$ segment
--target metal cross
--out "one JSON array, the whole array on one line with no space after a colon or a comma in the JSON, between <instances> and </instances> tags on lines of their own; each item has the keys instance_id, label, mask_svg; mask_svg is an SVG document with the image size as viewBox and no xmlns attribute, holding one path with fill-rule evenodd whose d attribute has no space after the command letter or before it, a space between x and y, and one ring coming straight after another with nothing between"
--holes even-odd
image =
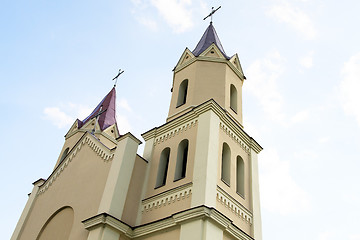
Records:
<instances>
[{"instance_id":1,"label":"metal cross","mask_svg":"<svg viewBox=\"0 0 360 240\"><path fill-rule=\"evenodd\" d=\"M218 8L214 10L214 7L212 7L212 10L210 14L203 19L204 20L208 18L209 17L211 17L211 22L209 23L212 23L213 15L215 12L221 8L221 6L218 7Z\"/></svg>"},{"instance_id":2,"label":"metal cross","mask_svg":"<svg viewBox=\"0 0 360 240\"><path fill-rule=\"evenodd\" d=\"M95 132L96 126L98 122L99 116L103 113L107 111L107 110L106 108L103 112L102 110L102 106L101 105L99 112L92 117L91 119L96 118L94 127L91 132L93 135Z\"/></svg>"},{"instance_id":3,"label":"metal cross","mask_svg":"<svg viewBox=\"0 0 360 240\"><path fill-rule=\"evenodd\" d=\"M124 71L120 69L119 70L118 74L111 80L115 80L114 88L115 87L116 87L117 82L118 78Z\"/></svg>"}]
</instances>

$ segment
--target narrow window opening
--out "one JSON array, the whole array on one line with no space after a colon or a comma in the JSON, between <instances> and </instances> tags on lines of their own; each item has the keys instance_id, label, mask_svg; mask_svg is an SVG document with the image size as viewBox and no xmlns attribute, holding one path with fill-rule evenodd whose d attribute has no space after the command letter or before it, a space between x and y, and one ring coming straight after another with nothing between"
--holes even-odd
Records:
<instances>
[{"instance_id":1,"label":"narrow window opening","mask_svg":"<svg viewBox=\"0 0 360 240\"><path fill-rule=\"evenodd\" d=\"M239 156L237 156L236 167L236 189L237 193L243 197L245 196L244 193L245 193L244 184L245 176L244 167L244 163L243 159Z\"/></svg>"},{"instance_id":2,"label":"narrow window opening","mask_svg":"<svg viewBox=\"0 0 360 240\"><path fill-rule=\"evenodd\" d=\"M231 152L229 147L228 144L224 143L223 142L222 157L221 174L221 180L225 182L229 187L230 185L230 168Z\"/></svg>"},{"instance_id":3,"label":"narrow window opening","mask_svg":"<svg viewBox=\"0 0 360 240\"><path fill-rule=\"evenodd\" d=\"M236 114L237 112L237 91L234 85L232 84L231 83L230 90L230 107Z\"/></svg>"},{"instance_id":4,"label":"narrow window opening","mask_svg":"<svg viewBox=\"0 0 360 240\"><path fill-rule=\"evenodd\" d=\"M166 148L161 152L160 159L158 169L158 171L155 188L157 188L165 185L167 176L169 159L170 153L170 148Z\"/></svg>"},{"instance_id":5,"label":"narrow window opening","mask_svg":"<svg viewBox=\"0 0 360 240\"><path fill-rule=\"evenodd\" d=\"M186 139L185 139L181 141L178 147L177 158L175 174L174 181L181 180L179 179L185 178L186 174L186 170L188 155L188 145L189 141Z\"/></svg>"},{"instance_id":6,"label":"narrow window opening","mask_svg":"<svg viewBox=\"0 0 360 240\"><path fill-rule=\"evenodd\" d=\"M184 80L183 80L179 87L178 97L177 102L177 107L178 107L186 103L187 94L188 86L188 80L186 79Z\"/></svg>"},{"instance_id":7,"label":"narrow window opening","mask_svg":"<svg viewBox=\"0 0 360 240\"><path fill-rule=\"evenodd\" d=\"M59 162L59 164L65 159L68 153L69 149L69 147L65 149L63 153Z\"/></svg>"}]
</instances>

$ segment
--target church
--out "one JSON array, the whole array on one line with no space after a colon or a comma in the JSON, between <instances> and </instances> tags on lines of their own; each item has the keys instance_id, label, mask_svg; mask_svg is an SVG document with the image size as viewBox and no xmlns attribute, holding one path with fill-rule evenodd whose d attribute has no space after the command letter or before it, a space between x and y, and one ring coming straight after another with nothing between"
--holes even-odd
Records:
<instances>
[{"instance_id":1,"label":"church","mask_svg":"<svg viewBox=\"0 0 360 240\"><path fill-rule=\"evenodd\" d=\"M258 155L263 148L244 130L242 112L242 89L245 78L237 53L231 56L226 54L211 21L207 28L193 51L186 48L173 70L172 93L167 120L163 125L154 127L141 135L143 140L138 139L132 133L119 133L116 118L116 90L114 86L104 97L89 116L83 120L76 119L66 134L63 148L55 163L53 171L46 179L39 179L33 183L33 188L11 238L13 240L167 240L210 240L262 240L258 171ZM138 147L144 141L144 150L142 156L137 153Z\"/></svg>"}]
</instances>

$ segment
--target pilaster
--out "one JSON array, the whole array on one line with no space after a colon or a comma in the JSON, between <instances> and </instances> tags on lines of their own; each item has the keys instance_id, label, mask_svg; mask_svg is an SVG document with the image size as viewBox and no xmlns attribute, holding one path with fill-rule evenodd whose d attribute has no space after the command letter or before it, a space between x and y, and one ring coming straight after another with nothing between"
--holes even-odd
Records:
<instances>
[{"instance_id":1,"label":"pilaster","mask_svg":"<svg viewBox=\"0 0 360 240\"><path fill-rule=\"evenodd\" d=\"M109 172L107 180L102 197L99 208L98 213L108 213L120 219L122 215L132 174L135 162L137 149L139 144L142 143L138 139L131 134L127 133L120 138L117 145Z\"/></svg>"},{"instance_id":2,"label":"pilaster","mask_svg":"<svg viewBox=\"0 0 360 240\"><path fill-rule=\"evenodd\" d=\"M197 134L194 166L193 179L193 189L192 194L191 207L203 205L210 207L216 207L216 192L217 184L218 162L219 140L219 130L220 118L211 110L209 110L199 115L198 120L198 130Z\"/></svg>"},{"instance_id":3,"label":"pilaster","mask_svg":"<svg viewBox=\"0 0 360 240\"><path fill-rule=\"evenodd\" d=\"M142 189L141 196L141 200L145 198L144 197L146 193L147 184L149 176L149 174L152 162L152 156L154 147L155 139L155 134L152 132L149 139L148 138L144 139L146 140L143 154L144 160L145 158L148 162L148 164L145 175L144 182ZM140 200L140 203L138 207L136 222L137 226L138 225L141 223L142 213L142 205Z\"/></svg>"},{"instance_id":4,"label":"pilaster","mask_svg":"<svg viewBox=\"0 0 360 240\"><path fill-rule=\"evenodd\" d=\"M253 225L252 223L253 233L254 239L258 240L262 240L262 225L261 221L260 202L259 180L258 171L258 153L256 148L254 149L255 146L251 146L250 151L250 159L251 175L250 180L251 188L250 186L251 192L251 201L253 212Z\"/></svg>"},{"instance_id":5,"label":"pilaster","mask_svg":"<svg viewBox=\"0 0 360 240\"><path fill-rule=\"evenodd\" d=\"M45 181L44 179L39 179L33 183L34 186L32 191L30 195L23 211L18 222L11 238L11 240L15 240L19 237L22 230L24 224L27 219L28 215L31 210L36 197L40 187Z\"/></svg>"}]
</instances>

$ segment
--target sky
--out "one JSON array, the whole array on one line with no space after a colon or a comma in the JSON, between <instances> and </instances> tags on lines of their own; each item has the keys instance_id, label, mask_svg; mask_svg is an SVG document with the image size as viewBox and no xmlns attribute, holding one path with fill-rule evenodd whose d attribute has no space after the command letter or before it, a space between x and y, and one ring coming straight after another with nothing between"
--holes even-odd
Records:
<instances>
[{"instance_id":1,"label":"sky","mask_svg":"<svg viewBox=\"0 0 360 240\"><path fill-rule=\"evenodd\" d=\"M212 6L221 8L214 16L214 25L227 55L238 53L246 78L243 87L243 106L244 128L264 149L259 156L261 209L264 240L331 240L335 239L360 240L360 177L358 173L360 169L360 33L358 29L360 1L308 0L209 1L201 0L181 0L81 1L16 0L2 2L0 10L0 103L2 132L0 158L2 167L0 171L2 216L0 220L0 231L5 239L9 239L23 210L34 181L40 178L47 178L52 171L64 142L64 136L76 118L84 119L113 86L112 79L121 67L124 71L117 84L117 120L121 133L131 132L141 140L141 133L165 123L171 95L172 70L186 47L193 50L210 22L202 20L209 13Z\"/></svg>"}]
</instances>

